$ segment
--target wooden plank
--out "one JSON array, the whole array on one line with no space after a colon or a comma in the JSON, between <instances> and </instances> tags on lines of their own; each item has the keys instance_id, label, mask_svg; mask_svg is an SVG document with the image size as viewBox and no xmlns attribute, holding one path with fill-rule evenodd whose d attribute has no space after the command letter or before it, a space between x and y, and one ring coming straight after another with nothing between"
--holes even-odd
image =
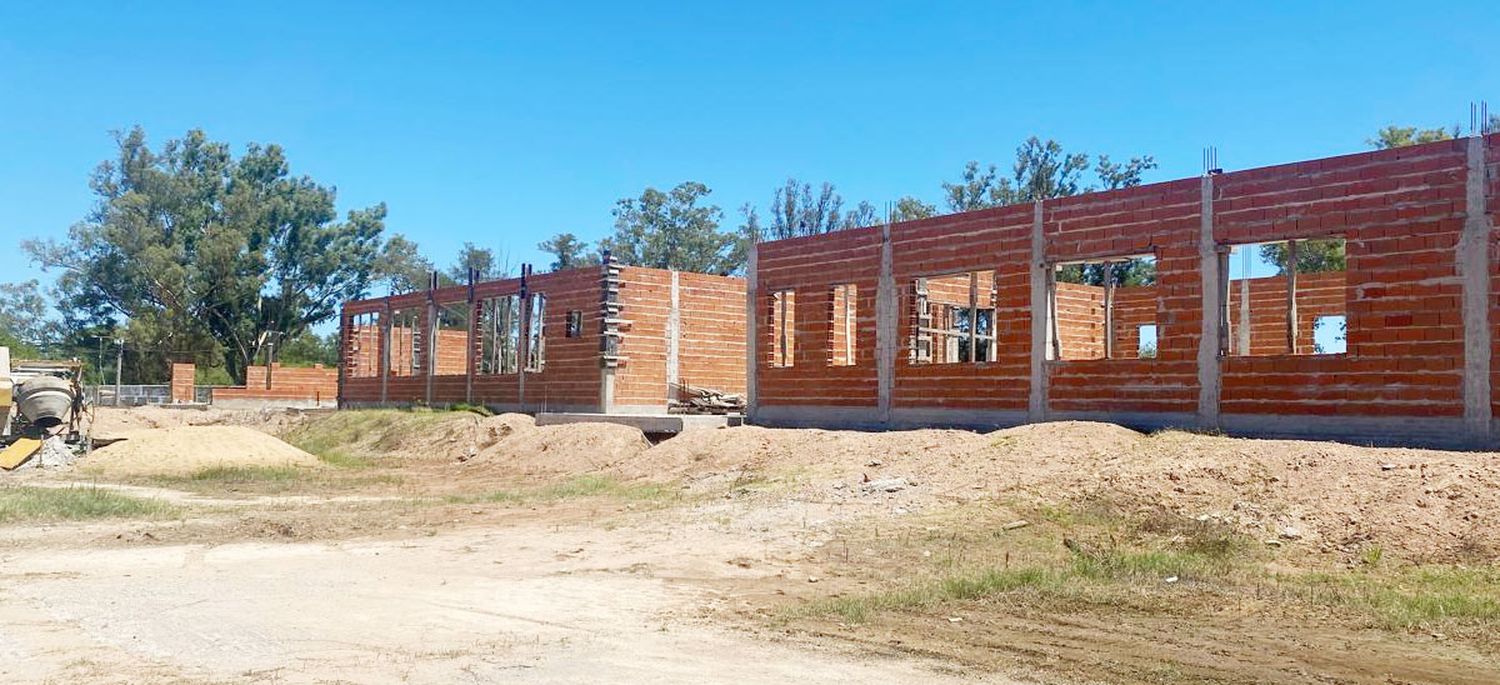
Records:
<instances>
[{"instance_id":1,"label":"wooden plank","mask_svg":"<svg viewBox=\"0 0 1500 685\"><path fill-rule=\"evenodd\" d=\"M37 452L43 444L41 440L26 438L21 438L0 451L0 469L11 470L23 463Z\"/></svg>"}]
</instances>

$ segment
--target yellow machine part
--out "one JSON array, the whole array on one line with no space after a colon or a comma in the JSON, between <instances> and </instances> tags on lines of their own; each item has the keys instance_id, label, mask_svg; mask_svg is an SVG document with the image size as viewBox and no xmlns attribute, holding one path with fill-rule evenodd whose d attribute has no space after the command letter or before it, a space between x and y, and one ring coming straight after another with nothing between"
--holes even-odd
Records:
<instances>
[{"instance_id":1,"label":"yellow machine part","mask_svg":"<svg viewBox=\"0 0 1500 685\"><path fill-rule=\"evenodd\" d=\"M14 469L38 451L42 445L42 440L27 438L20 438L10 445L0 450L0 469L9 470Z\"/></svg>"}]
</instances>

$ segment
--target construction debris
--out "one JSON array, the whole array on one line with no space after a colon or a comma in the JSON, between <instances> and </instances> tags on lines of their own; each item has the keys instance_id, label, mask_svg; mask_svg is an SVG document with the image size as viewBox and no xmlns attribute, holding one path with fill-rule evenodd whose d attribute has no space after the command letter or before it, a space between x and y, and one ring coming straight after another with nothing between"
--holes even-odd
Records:
<instances>
[{"instance_id":1,"label":"construction debris","mask_svg":"<svg viewBox=\"0 0 1500 685\"><path fill-rule=\"evenodd\" d=\"M678 386L680 401L676 409L684 413L720 414L744 412L746 404L745 395L729 393L714 389L686 385Z\"/></svg>"}]
</instances>

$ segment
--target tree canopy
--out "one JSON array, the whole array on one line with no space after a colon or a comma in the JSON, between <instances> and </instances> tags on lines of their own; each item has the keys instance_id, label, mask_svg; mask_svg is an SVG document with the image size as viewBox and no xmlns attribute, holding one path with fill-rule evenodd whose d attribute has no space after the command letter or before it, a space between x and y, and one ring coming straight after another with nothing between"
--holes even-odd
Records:
<instances>
[{"instance_id":1,"label":"tree canopy","mask_svg":"<svg viewBox=\"0 0 1500 685\"><path fill-rule=\"evenodd\" d=\"M976 160L968 162L958 182L942 184L949 211L960 212L1074 195L1096 189L1083 183L1083 173L1090 167L1088 154L1066 152L1058 142L1032 136L1017 147L1010 177L1002 177L996 165L981 166ZM1100 188L1108 190L1139 185L1144 172L1158 167L1150 155L1132 158L1125 163L1112 163L1107 156L1099 156L1093 166Z\"/></svg>"},{"instance_id":2,"label":"tree canopy","mask_svg":"<svg viewBox=\"0 0 1500 685\"><path fill-rule=\"evenodd\" d=\"M542 251L553 255L554 259L550 265L551 271L558 271L587 265L599 262L597 256L589 257L588 252L588 245L580 240L572 233L560 233L538 244L538 249Z\"/></svg>"},{"instance_id":3,"label":"tree canopy","mask_svg":"<svg viewBox=\"0 0 1500 685\"><path fill-rule=\"evenodd\" d=\"M281 146L252 144L237 159L226 144L209 140L202 130L193 130L153 151L140 127L116 136L116 155L98 166L89 184L97 199L92 211L70 229L66 241L30 240L22 248L45 269L60 269L57 305L72 336L88 336L127 321L126 334L134 346L169 356L219 354L236 382L273 335L294 336L335 316L342 301L362 296L376 276L386 212L384 204L350 211L341 220L335 210L335 190L306 177L293 176Z\"/></svg>"},{"instance_id":4,"label":"tree canopy","mask_svg":"<svg viewBox=\"0 0 1500 685\"><path fill-rule=\"evenodd\" d=\"M711 190L700 182L686 181L666 192L648 186L638 198L626 198L618 201L613 212L615 219L613 236L600 241L601 250L608 250L623 263L644 267L727 274L741 267L733 260L734 236L718 231L722 212L718 206L704 203Z\"/></svg>"}]
</instances>

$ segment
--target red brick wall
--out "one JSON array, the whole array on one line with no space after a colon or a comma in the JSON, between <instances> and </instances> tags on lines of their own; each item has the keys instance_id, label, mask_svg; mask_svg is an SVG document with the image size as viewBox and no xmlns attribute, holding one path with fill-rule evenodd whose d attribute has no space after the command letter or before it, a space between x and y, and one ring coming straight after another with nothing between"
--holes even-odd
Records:
<instances>
[{"instance_id":1,"label":"red brick wall","mask_svg":"<svg viewBox=\"0 0 1500 685\"><path fill-rule=\"evenodd\" d=\"M881 238L879 229L864 228L811 237L760 244L759 286L755 302L759 398L762 402L790 405L874 406L876 402L875 335L875 298L879 271ZM857 287L855 361L853 366L830 366L825 348L828 340L828 312L833 284L852 283ZM788 368L772 368L773 337L771 292L789 288L796 292L793 332L795 336L794 365Z\"/></svg>"},{"instance_id":2,"label":"red brick wall","mask_svg":"<svg viewBox=\"0 0 1500 685\"><path fill-rule=\"evenodd\" d=\"M337 370L324 368L321 364L311 368L282 367L279 363L271 365L270 374L270 386L267 388L267 367L253 365L246 368L246 385L234 387L216 387L212 389L212 398L215 402L222 400L279 400L322 401L336 399L338 392Z\"/></svg>"},{"instance_id":3,"label":"red brick wall","mask_svg":"<svg viewBox=\"0 0 1500 685\"><path fill-rule=\"evenodd\" d=\"M620 405L665 405L668 395L666 385L668 351L666 337L670 307L671 271L622 266L621 300L623 304L622 317L630 322L621 345L621 353L628 358L617 371L615 383L615 404Z\"/></svg>"},{"instance_id":4,"label":"red brick wall","mask_svg":"<svg viewBox=\"0 0 1500 685\"><path fill-rule=\"evenodd\" d=\"M567 408L597 408L601 398L602 285L600 267L588 267L560 272L533 274L528 280L529 293L545 295L543 369L525 372L524 402L528 409ZM744 280L685 273L679 275L682 342L679 349L679 372L681 381L736 392L745 391L744 354ZM631 322L619 352L628 358L616 373L615 404L667 406L667 319L670 309L671 271L622 267L621 316ZM379 337L360 336L351 322L357 313L408 309L421 314L415 327L391 329L391 348L398 356L414 347L413 332L429 330L427 291L386 298L346 303L344 309L345 365L342 399L349 402L380 402L382 382L389 402L406 403L427 401L429 380L420 365L415 373L395 367L384 380L376 372L367 377L353 373L361 368L379 368ZM477 357L482 346L482 335L471 339L467 330L439 330L434 351L418 348L419 355L436 354L436 373L430 378L432 403L466 402L470 357ZM521 404L521 374L474 374L472 402L496 405ZM477 322L481 300L520 293L519 277L477 284L470 317ZM441 288L430 294L438 310L456 304L467 307L467 286ZM566 336L568 314L574 310L581 313L580 336Z\"/></svg>"},{"instance_id":5,"label":"red brick wall","mask_svg":"<svg viewBox=\"0 0 1500 685\"><path fill-rule=\"evenodd\" d=\"M1265 414L1462 416L1461 374L1464 342L1456 248L1463 225L1466 170L1465 141L1460 140L1297 163L1227 174L1215 180L1215 236L1220 242L1242 243L1342 235L1347 246L1348 355L1328 356L1231 357L1224 362L1221 411L1228 414Z\"/></svg>"},{"instance_id":6,"label":"red brick wall","mask_svg":"<svg viewBox=\"0 0 1500 685\"><path fill-rule=\"evenodd\" d=\"M742 394L746 392L746 284L744 279L683 272L679 276L679 315L680 325L679 358L679 383Z\"/></svg>"},{"instance_id":7,"label":"red brick wall","mask_svg":"<svg viewBox=\"0 0 1500 685\"><path fill-rule=\"evenodd\" d=\"M1461 416L1463 335L1460 282L1455 251L1465 217L1466 140L1458 140L1222 174L1212 178L1213 236L1219 245L1339 236L1345 238L1349 267L1345 274L1299 274L1300 356L1275 348L1284 337L1284 281L1252 279L1254 354L1222 360L1221 412L1227 415ZM899 297L892 405L899 407L1019 410L1027 407L1031 339L1029 275L1033 206L1025 204L892 225L893 277ZM1057 263L1148 253L1156 258L1157 282L1151 291L1120 289L1116 336L1122 355L1134 356L1139 325L1155 323L1158 335L1157 359L1083 359L1047 362L1049 410L1192 415L1199 407L1197 354L1203 325L1199 243L1203 179L1194 178L1046 201L1042 208L1046 260ZM880 229L872 228L759 244L755 332L759 350L757 399L761 407L808 405L873 407L877 402L874 311L880 267ZM994 268L1000 349L992 363L911 365L909 357L913 278ZM844 281L859 285L858 363L852 367L830 366L829 288ZM772 369L768 293L784 288L797 290L797 365ZM1309 355L1317 316L1345 312L1349 329L1347 355ZM1500 134L1486 137L1490 215L1496 216L1500 183ZM1069 349L1093 357L1103 333L1063 330L1061 338ZM1097 306L1089 298L1064 288L1064 324ZM1500 255L1490 254L1492 302L1500 302ZM1492 354L1496 411L1500 413L1500 358ZM1238 326L1238 281L1230 292L1230 318ZM1500 321L1491 307L1495 339L1500 342Z\"/></svg>"}]
</instances>

